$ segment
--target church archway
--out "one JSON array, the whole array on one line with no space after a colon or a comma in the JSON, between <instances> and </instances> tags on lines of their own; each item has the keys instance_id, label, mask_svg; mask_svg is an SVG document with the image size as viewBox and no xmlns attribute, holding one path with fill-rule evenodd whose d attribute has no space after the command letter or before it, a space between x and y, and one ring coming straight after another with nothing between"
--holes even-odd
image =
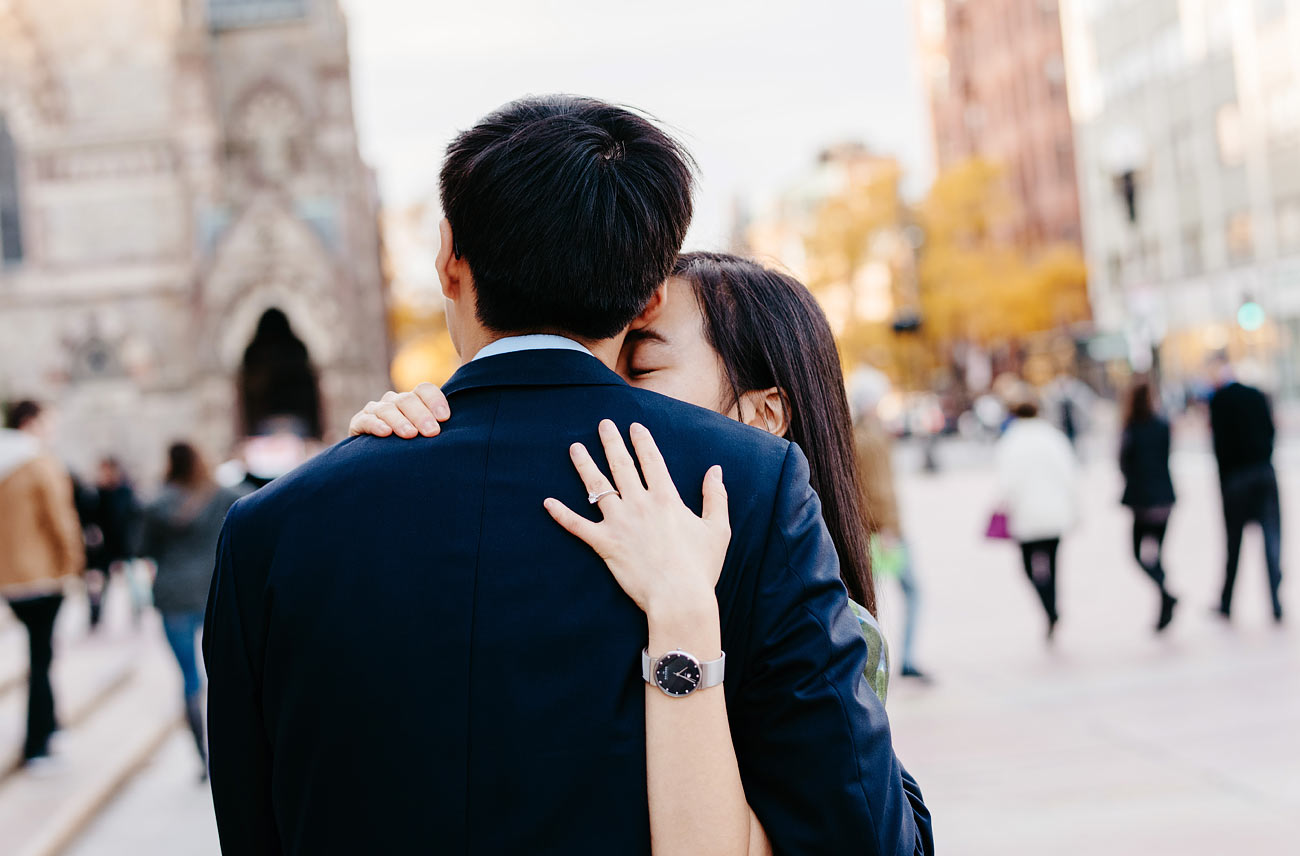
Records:
<instances>
[{"instance_id":1,"label":"church archway","mask_svg":"<svg viewBox=\"0 0 1300 856\"><path fill-rule=\"evenodd\" d=\"M321 438L321 419L320 396L317 376L306 347L294 333L287 316L279 309L271 308L264 312L259 321L255 335L245 351L240 373L240 391L244 436L251 436L287 430L304 437Z\"/></svg>"}]
</instances>

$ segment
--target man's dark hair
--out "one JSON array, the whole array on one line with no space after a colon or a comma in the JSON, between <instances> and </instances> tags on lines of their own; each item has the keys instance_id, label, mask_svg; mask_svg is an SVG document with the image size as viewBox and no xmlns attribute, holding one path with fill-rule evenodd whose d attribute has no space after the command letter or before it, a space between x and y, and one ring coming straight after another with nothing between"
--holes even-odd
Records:
<instances>
[{"instance_id":1,"label":"man's dark hair","mask_svg":"<svg viewBox=\"0 0 1300 856\"><path fill-rule=\"evenodd\" d=\"M6 411L5 420L5 428L20 430L41 415L43 409L38 402L28 399L23 399L12 403Z\"/></svg>"},{"instance_id":2,"label":"man's dark hair","mask_svg":"<svg viewBox=\"0 0 1300 856\"><path fill-rule=\"evenodd\" d=\"M594 341L615 336L638 315L670 271L683 242L692 214L693 162L680 144L642 115L591 98L555 95L520 99L501 107L450 143L440 177L442 207L453 231L455 253L467 261L475 283L478 321L495 332L555 331Z\"/></svg>"}]
</instances>

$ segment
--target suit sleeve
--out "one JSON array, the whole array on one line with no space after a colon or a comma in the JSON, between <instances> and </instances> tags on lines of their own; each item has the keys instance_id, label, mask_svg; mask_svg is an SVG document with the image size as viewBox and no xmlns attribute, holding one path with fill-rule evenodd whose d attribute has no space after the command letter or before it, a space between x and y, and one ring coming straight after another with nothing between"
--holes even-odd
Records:
<instances>
[{"instance_id":1,"label":"suit sleeve","mask_svg":"<svg viewBox=\"0 0 1300 856\"><path fill-rule=\"evenodd\" d=\"M272 754L262 717L259 645L251 639L253 629L261 626L262 588L248 579L259 569L240 559L238 549L237 507L227 517L220 539L206 613L203 643L204 658L209 678L208 711L210 780L221 847L224 853L269 856L282 853L271 802Z\"/></svg>"},{"instance_id":2,"label":"suit sleeve","mask_svg":"<svg viewBox=\"0 0 1300 856\"><path fill-rule=\"evenodd\" d=\"M868 649L848 605L835 550L821 516L819 502L809 485L807 463L797 447L791 446L785 461L756 590L747 669L741 680L732 727L747 797L778 854L872 854L876 856L910 856L934 853L929 817L918 787L895 757L885 710L862 676Z\"/></svg>"}]
</instances>

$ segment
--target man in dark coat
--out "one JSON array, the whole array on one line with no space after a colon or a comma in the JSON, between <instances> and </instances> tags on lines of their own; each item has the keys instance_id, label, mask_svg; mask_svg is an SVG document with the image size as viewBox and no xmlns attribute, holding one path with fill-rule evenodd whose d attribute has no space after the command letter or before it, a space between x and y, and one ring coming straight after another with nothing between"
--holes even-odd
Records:
<instances>
[{"instance_id":1,"label":"man in dark coat","mask_svg":"<svg viewBox=\"0 0 1300 856\"><path fill-rule=\"evenodd\" d=\"M1281 578L1281 515L1277 480L1271 459L1274 445L1275 427L1268 398L1259 390L1241 383L1231 377L1225 365L1220 366L1221 383L1211 398L1209 406L1214 449L1219 471L1227 544L1226 569L1219 610L1224 619L1229 618L1244 526L1250 521L1258 522L1262 530L1274 618L1280 624L1283 614L1279 593Z\"/></svg>"}]
</instances>

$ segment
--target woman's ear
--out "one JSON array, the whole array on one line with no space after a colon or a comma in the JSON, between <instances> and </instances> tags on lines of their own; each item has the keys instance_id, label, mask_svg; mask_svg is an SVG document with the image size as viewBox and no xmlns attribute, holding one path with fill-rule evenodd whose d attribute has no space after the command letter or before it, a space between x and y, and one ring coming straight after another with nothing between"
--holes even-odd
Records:
<instances>
[{"instance_id":1,"label":"woman's ear","mask_svg":"<svg viewBox=\"0 0 1300 856\"><path fill-rule=\"evenodd\" d=\"M786 399L779 387L773 387L766 390L757 390L743 393L738 404L739 421L779 437L784 437L789 429L789 417Z\"/></svg>"}]
</instances>

